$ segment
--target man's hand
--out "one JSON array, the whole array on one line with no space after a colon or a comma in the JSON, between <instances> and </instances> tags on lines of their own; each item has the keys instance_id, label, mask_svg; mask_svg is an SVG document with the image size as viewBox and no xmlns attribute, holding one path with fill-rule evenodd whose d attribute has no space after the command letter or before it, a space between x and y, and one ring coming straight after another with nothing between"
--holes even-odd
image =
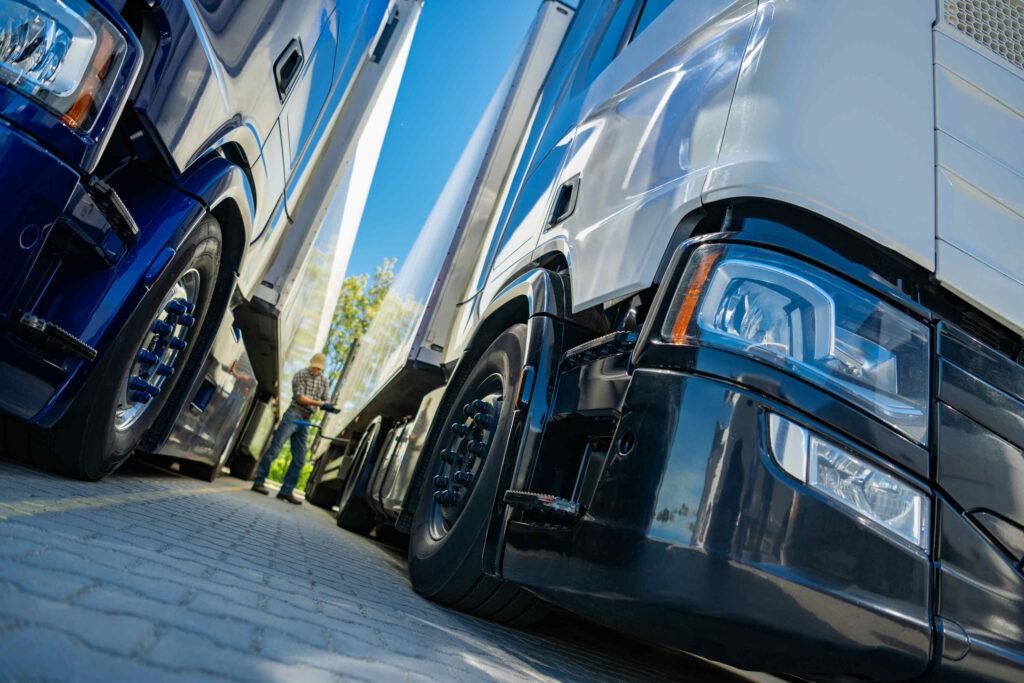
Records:
<instances>
[{"instance_id":1,"label":"man's hand","mask_svg":"<svg viewBox=\"0 0 1024 683\"><path fill-rule=\"evenodd\" d=\"M333 403L325 402L320 406L325 412L334 413L338 413L341 411Z\"/></svg>"}]
</instances>

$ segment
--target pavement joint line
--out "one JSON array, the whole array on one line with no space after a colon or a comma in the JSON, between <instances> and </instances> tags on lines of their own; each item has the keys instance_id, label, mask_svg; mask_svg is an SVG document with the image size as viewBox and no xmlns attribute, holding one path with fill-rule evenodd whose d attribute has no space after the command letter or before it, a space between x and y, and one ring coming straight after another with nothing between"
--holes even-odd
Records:
<instances>
[{"instance_id":1,"label":"pavement joint line","mask_svg":"<svg viewBox=\"0 0 1024 683\"><path fill-rule=\"evenodd\" d=\"M0 502L0 520L23 516L31 516L48 513L57 513L132 503L136 503L171 498L249 489L250 484L232 486L138 492L86 497L76 496L43 500L28 500L9 502Z\"/></svg>"}]
</instances>

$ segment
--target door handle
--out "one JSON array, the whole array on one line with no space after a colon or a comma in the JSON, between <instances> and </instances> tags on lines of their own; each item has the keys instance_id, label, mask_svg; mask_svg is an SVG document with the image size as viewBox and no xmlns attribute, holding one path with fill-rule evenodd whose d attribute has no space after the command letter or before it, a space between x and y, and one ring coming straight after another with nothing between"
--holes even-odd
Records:
<instances>
[{"instance_id":1,"label":"door handle","mask_svg":"<svg viewBox=\"0 0 1024 683\"><path fill-rule=\"evenodd\" d=\"M577 202L580 180L580 176L576 175L561 185L556 195L548 227L553 226L563 221L573 214Z\"/></svg>"},{"instance_id":2,"label":"door handle","mask_svg":"<svg viewBox=\"0 0 1024 683\"><path fill-rule=\"evenodd\" d=\"M296 39L292 40L274 63L274 73L279 99L283 102L291 88L294 84L304 61L304 56L300 40Z\"/></svg>"}]
</instances>

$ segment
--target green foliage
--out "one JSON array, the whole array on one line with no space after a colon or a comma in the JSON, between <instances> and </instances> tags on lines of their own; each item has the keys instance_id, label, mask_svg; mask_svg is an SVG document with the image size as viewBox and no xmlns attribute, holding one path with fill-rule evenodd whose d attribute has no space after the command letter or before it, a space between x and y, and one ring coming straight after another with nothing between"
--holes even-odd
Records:
<instances>
[{"instance_id":1,"label":"green foliage","mask_svg":"<svg viewBox=\"0 0 1024 683\"><path fill-rule=\"evenodd\" d=\"M382 265L377 266L373 274L364 274L347 277L343 282L332 320L327 342L323 351L327 357L327 373L332 386L339 376L352 343L364 334L377 312L394 279L394 266L397 259L385 259Z\"/></svg>"}]
</instances>

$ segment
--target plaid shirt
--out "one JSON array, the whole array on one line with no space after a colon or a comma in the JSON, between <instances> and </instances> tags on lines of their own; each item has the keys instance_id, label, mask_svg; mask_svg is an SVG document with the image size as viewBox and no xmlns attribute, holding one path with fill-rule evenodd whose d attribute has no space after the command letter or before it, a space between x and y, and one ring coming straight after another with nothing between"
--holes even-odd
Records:
<instances>
[{"instance_id":1,"label":"plaid shirt","mask_svg":"<svg viewBox=\"0 0 1024 683\"><path fill-rule=\"evenodd\" d=\"M306 368L295 373L292 380L292 404L305 418L309 418L316 408L312 406L303 406L296 401L296 397L301 395L312 399L326 401L329 397L329 383L323 372L315 376Z\"/></svg>"}]
</instances>

